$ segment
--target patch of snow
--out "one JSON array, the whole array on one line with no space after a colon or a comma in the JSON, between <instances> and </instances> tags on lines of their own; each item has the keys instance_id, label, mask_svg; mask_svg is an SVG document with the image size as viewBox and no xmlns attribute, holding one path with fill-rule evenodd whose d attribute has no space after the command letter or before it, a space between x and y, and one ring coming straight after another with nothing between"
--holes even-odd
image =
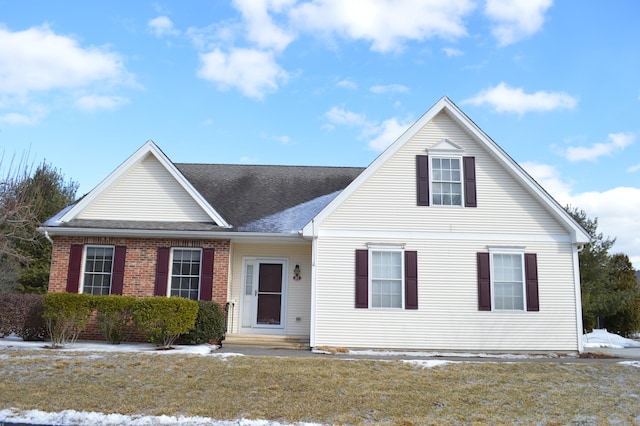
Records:
<instances>
[{"instance_id":1,"label":"patch of snow","mask_svg":"<svg viewBox=\"0 0 640 426\"><path fill-rule=\"evenodd\" d=\"M475 353L453 352L430 352L408 351L394 351L372 350L351 350L347 353L351 355L368 356L400 356L424 358L432 358L436 357L445 358L486 358L509 359L532 359L553 358L557 358L560 356L555 353L543 354L532 354L520 353L516 354L494 353Z\"/></svg>"},{"instance_id":2,"label":"patch of snow","mask_svg":"<svg viewBox=\"0 0 640 426\"><path fill-rule=\"evenodd\" d=\"M639 361L633 360L635 361L623 361L618 363L618 364L627 366L631 366L635 367L640 368L640 361Z\"/></svg>"},{"instance_id":3,"label":"patch of snow","mask_svg":"<svg viewBox=\"0 0 640 426\"><path fill-rule=\"evenodd\" d=\"M405 360L402 362L409 364L417 366L424 368L431 368L451 363L457 363L457 361L435 360Z\"/></svg>"},{"instance_id":4,"label":"patch of snow","mask_svg":"<svg viewBox=\"0 0 640 426\"><path fill-rule=\"evenodd\" d=\"M330 194L325 195L287 209L283 211L261 218L246 225L239 227L238 230L244 232L271 232L275 233L292 232L300 230L338 195L342 191L337 191Z\"/></svg>"},{"instance_id":5,"label":"patch of snow","mask_svg":"<svg viewBox=\"0 0 640 426\"><path fill-rule=\"evenodd\" d=\"M590 333L583 335L583 343L585 348L612 348L616 349L629 348L640 348L640 342L620 336L616 334L610 333L605 329L595 329Z\"/></svg>"},{"instance_id":6,"label":"patch of snow","mask_svg":"<svg viewBox=\"0 0 640 426\"><path fill-rule=\"evenodd\" d=\"M211 425L220 426L321 426L316 423L281 423L272 421L240 419L231 421L220 421L209 418L196 416L192 417L178 416L152 416L109 414L94 412L83 412L72 410L66 410L58 413L35 410L2 409L0 413L0 421L56 425L85 425L90 424L96 426L115 426L124 424L138 426L173 425L207 426Z\"/></svg>"}]
</instances>

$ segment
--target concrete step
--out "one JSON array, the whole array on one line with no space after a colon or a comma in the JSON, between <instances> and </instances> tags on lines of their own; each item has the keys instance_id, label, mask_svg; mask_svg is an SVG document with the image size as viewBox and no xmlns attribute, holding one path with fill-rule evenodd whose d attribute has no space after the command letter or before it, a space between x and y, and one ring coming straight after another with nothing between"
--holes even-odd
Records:
<instances>
[{"instance_id":1,"label":"concrete step","mask_svg":"<svg viewBox=\"0 0 640 426\"><path fill-rule=\"evenodd\" d=\"M266 348L277 349L297 349L306 350L310 349L310 341L308 336L293 336L271 335L243 334L227 334L225 339L223 342L223 346L242 346Z\"/></svg>"}]
</instances>

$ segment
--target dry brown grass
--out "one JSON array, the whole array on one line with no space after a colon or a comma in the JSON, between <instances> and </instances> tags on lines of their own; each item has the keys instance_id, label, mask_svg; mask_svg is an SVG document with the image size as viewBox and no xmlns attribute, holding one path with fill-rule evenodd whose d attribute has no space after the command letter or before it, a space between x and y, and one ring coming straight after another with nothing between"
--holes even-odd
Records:
<instances>
[{"instance_id":1,"label":"dry brown grass","mask_svg":"<svg viewBox=\"0 0 640 426\"><path fill-rule=\"evenodd\" d=\"M48 411L74 410L129 414L202 416L228 420L240 418L277 420L283 422L313 422L339 424L386 424L399 425L446 424L633 424L640 421L640 370L632 367L599 362L568 364L538 362L504 363L459 363L424 369L398 361L354 361L319 358L280 358L236 357L223 360L215 357L168 354L89 354L54 352L8 351L0 354L0 408L37 409Z\"/></svg>"}]
</instances>

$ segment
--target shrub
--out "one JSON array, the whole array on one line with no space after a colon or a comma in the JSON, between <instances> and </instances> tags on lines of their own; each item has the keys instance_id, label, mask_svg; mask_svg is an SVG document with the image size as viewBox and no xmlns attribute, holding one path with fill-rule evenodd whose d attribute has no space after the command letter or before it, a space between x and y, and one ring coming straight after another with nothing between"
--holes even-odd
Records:
<instances>
[{"instance_id":1,"label":"shrub","mask_svg":"<svg viewBox=\"0 0 640 426\"><path fill-rule=\"evenodd\" d=\"M182 334L188 333L194 326L197 315L198 305L195 301L188 299L176 297L147 297L136 299L134 305L133 312L134 322L146 335L149 342L161 348L170 348L177 338Z\"/></svg>"},{"instance_id":2,"label":"shrub","mask_svg":"<svg viewBox=\"0 0 640 426\"><path fill-rule=\"evenodd\" d=\"M183 336L184 341L189 344L200 344L212 341L221 341L225 331L224 314L221 306L217 303L209 301L198 301L198 312L194 327L191 331Z\"/></svg>"},{"instance_id":3,"label":"shrub","mask_svg":"<svg viewBox=\"0 0 640 426\"><path fill-rule=\"evenodd\" d=\"M93 298L89 295L85 294L67 293L49 293L44 295L42 301L44 310L43 315L48 335L51 339L51 344L52 348L58 348L76 341L81 331L86 327L89 318L93 310Z\"/></svg>"},{"instance_id":4,"label":"shrub","mask_svg":"<svg viewBox=\"0 0 640 426\"><path fill-rule=\"evenodd\" d=\"M42 296L33 294L0 294L0 338L13 333L25 340L43 340L45 333L45 325L42 316Z\"/></svg>"},{"instance_id":5,"label":"shrub","mask_svg":"<svg viewBox=\"0 0 640 426\"><path fill-rule=\"evenodd\" d=\"M133 308L136 298L132 296L108 295L103 296L94 296L94 304L96 311L96 319L98 328L108 341L113 344L118 344L122 341L128 339L133 330Z\"/></svg>"}]
</instances>

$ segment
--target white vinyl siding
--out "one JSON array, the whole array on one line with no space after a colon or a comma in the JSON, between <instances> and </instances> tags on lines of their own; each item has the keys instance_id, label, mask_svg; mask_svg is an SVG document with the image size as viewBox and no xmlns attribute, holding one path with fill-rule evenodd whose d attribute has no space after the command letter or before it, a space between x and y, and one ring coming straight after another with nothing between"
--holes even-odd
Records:
<instances>
[{"instance_id":1,"label":"white vinyl siding","mask_svg":"<svg viewBox=\"0 0 640 426\"><path fill-rule=\"evenodd\" d=\"M134 167L78 215L78 219L101 219L135 221L176 221L211 222L211 219L190 195L162 165L153 155L148 155L141 162Z\"/></svg>"},{"instance_id":2,"label":"white vinyl siding","mask_svg":"<svg viewBox=\"0 0 640 426\"><path fill-rule=\"evenodd\" d=\"M441 112L374 173L319 226L316 262L318 272L315 310L317 319L313 345L474 351L576 351L578 347L576 295L574 261L575 247L571 246L568 230L511 173L445 112ZM418 251L418 309L413 311L389 309L355 309L355 250L365 248L371 243L403 245L405 250ZM523 247L524 251L537 254L540 311L497 310L489 314L478 310L477 252L486 252L489 246ZM475 157L478 208L455 209L416 205L416 155L423 155L447 137L464 151L461 155Z\"/></svg>"}]
</instances>

